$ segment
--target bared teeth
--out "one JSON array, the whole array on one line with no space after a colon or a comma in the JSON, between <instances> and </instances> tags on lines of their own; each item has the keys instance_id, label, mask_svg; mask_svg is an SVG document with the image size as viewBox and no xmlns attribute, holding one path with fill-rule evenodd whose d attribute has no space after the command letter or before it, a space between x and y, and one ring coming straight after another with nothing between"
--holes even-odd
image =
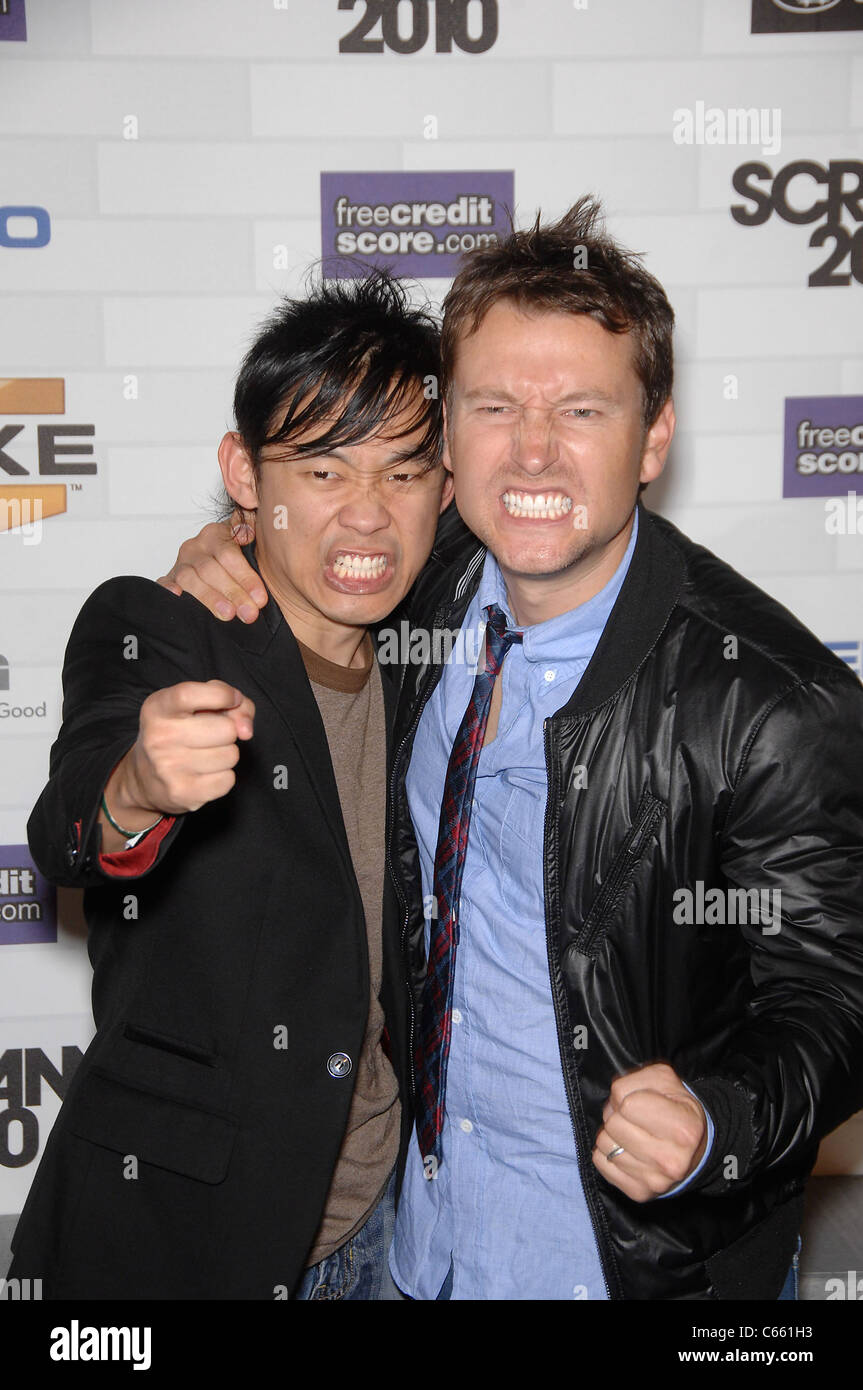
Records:
<instances>
[{"instance_id":1,"label":"bared teeth","mask_svg":"<svg viewBox=\"0 0 863 1390\"><path fill-rule=\"evenodd\" d=\"M515 517L528 517L540 519L558 519L564 516L571 510L573 503L570 497L559 492L544 494L533 494L509 491L503 494L502 499L506 512Z\"/></svg>"},{"instance_id":2,"label":"bared teeth","mask_svg":"<svg viewBox=\"0 0 863 1390\"><path fill-rule=\"evenodd\" d=\"M385 571L388 561L386 555L373 556L354 554L340 554L333 562L333 570L337 577L357 579L380 577Z\"/></svg>"}]
</instances>

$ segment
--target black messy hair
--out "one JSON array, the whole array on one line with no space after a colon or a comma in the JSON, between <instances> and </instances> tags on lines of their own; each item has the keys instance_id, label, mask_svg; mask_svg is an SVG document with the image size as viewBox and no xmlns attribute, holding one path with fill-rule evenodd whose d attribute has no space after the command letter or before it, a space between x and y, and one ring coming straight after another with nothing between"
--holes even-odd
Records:
<instances>
[{"instance_id":1,"label":"black messy hair","mask_svg":"<svg viewBox=\"0 0 863 1390\"><path fill-rule=\"evenodd\" d=\"M364 277L315 283L305 299L284 298L263 326L243 361L236 383L234 399L235 424L258 475L264 447L281 445L280 458L315 456L374 436L393 437L397 417L399 436L423 428L419 442L406 457L421 459L429 469L440 463L443 450L443 419L439 388L439 329L427 310L413 307L402 284L385 270L374 270Z\"/></svg>"}]
</instances>

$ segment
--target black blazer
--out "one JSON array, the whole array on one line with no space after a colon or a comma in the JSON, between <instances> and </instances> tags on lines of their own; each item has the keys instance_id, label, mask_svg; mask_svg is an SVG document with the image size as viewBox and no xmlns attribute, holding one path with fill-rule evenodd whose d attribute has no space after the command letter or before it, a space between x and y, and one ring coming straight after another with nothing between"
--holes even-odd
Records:
<instances>
[{"instance_id":1,"label":"black blazer","mask_svg":"<svg viewBox=\"0 0 863 1390\"><path fill-rule=\"evenodd\" d=\"M359 1056L367 1019L369 980L364 914L347 842L325 732L294 636L272 597L255 624L218 621L188 595L177 597L148 580L122 577L101 585L85 604L70 637L64 668L64 720L50 760L50 778L28 822L30 848L42 872L56 883L84 887L97 1033L70 1085L16 1230L11 1277L41 1277L47 1298L270 1299L284 1297L297 1283L317 1229L348 1116L355 1074L333 1055ZM147 693L183 681L217 678L233 684L256 703L254 737L243 744L231 793L179 819L162 842L154 867L138 878L109 879L98 869L100 795L113 766L136 739L140 706ZM390 903L384 934L383 1005L404 1107L403 1141L409 1130L406 994L396 920ZM381 666L389 726L395 697L392 667Z\"/></svg>"}]
</instances>

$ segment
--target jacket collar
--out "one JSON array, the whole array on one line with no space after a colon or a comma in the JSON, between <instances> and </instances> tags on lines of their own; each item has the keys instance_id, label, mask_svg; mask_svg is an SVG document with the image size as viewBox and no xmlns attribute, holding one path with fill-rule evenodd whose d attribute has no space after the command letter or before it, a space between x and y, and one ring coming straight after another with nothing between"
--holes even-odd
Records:
<instances>
[{"instance_id":1,"label":"jacket collar","mask_svg":"<svg viewBox=\"0 0 863 1390\"><path fill-rule=\"evenodd\" d=\"M621 590L593 656L571 699L557 714L570 716L580 714L596 707L615 694L638 669L649 654L662 632L686 582L687 569L682 547L674 541L678 534L674 526L648 511L638 502L639 529L633 556ZM449 626L460 625L465 612L479 585L486 549L482 548L473 553L450 580L451 601L435 616Z\"/></svg>"},{"instance_id":2,"label":"jacket collar","mask_svg":"<svg viewBox=\"0 0 863 1390\"><path fill-rule=\"evenodd\" d=\"M639 531L631 563L619 595L591 660L571 699L558 714L573 715L584 713L600 705L612 696L635 674L656 644L683 590L688 575L683 552L674 542L675 529L667 522L652 515L639 503Z\"/></svg>"}]
</instances>

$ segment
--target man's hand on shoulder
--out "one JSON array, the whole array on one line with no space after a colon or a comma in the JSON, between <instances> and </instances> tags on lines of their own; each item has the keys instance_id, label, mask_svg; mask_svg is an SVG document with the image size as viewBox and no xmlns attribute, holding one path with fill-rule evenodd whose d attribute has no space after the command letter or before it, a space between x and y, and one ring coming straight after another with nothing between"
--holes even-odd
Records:
<instances>
[{"instance_id":1,"label":"man's hand on shoulder","mask_svg":"<svg viewBox=\"0 0 863 1390\"><path fill-rule=\"evenodd\" d=\"M253 527L233 521L206 524L196 536L183 542L173 568L156 582L176 593L188 592L217 617L226 621L238 616L243 622L253 623L269 598L260 577L243 555L240 547L254 539Z\"/></svg>"},{"instance_id":2,"label":"man's hand on shoulder","mask_svg":"<svg viewBox=\"0 0 863 1390\"><path fill-rule=\"evenodd\" d=\"M645 1202L664 1195L690 1175L701 1161L707 1140L707 1123L704 1109L668 1064L654 1063L618 1077L613 1081L609 1097L603 1109L603 1125L597 1133L592 1162L605 1180L636 1201ZM608 1154L616 1149L622 1150L609 1160Z\"/></svg>"}]
</instances>

